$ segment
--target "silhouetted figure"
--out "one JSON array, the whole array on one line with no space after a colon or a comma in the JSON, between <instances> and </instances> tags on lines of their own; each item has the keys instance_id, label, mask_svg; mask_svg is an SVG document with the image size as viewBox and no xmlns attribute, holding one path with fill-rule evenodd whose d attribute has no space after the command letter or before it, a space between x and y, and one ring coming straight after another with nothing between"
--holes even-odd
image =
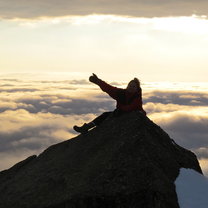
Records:
<instances>
[{"instance_id":1,"label":"silhouetted figure","mask_svg":"<svg viewBox=\"0 0 208 208\"><path fill-rule=\"evenodd\" d=\"M110 96L117 101L116 109L112 112L105 112L96 118L92 121L88 123L83 124L81 127L75 125L73 128L76 131L83 134L87 133L89 129L90 129L101 124L107 117L112 114L117 116L125 113L130 112L137 110L138 110L145 114L146 116L146 112L143 110L142 103L142 91L140 85L140 81L136 78L135 78L129 82L126 88L127 89L118 88L110 85L100 79L93 72L93 75L89 77L89 81L98 85L102 90L103 91L109 94L109 96Z\"/></svg>"}]
</instances>

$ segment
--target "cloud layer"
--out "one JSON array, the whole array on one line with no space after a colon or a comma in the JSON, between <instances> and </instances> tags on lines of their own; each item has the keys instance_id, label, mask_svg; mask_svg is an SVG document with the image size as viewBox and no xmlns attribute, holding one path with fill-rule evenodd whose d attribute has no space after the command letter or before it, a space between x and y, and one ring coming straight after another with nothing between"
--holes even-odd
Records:
<instances>
[{"instance_id":1,"label":"cloud layer","mask_svg":"<svg viewBox=\"0 0 208 208\"><path fill-rule=\"evenodd\" d=\"M0 90L0 122L3 124L0 128L0 155L2 159L0 165L0 169L4 169L32 154L38 154L50 145L72 138L76 133L72 130L72 126L76 124L80 125L84 122L88 122L103 112L115 109L115 102L107 95L99 90L97 86L90 85L88 81L84 80L56 81L32 81L28 82L14 79L1 79ZM144 84L143 91L143 99L144 107L148 114L148 117L163 128L178 144L195 152L201 161L208 160L208 135L207 131L208 121L208 111L207 107L208 101L208 95L205 91L181 90L174 91L172 90L147 90L148 86ZM118 86L118 82L113 84Z\"/></svg>"},{"instance_id":2,"label":"cloud layer","mask_svg":"<svg viewBox=\"0 0 208 208\"><path fill-rule=\"evenodd\" d=\"M51 17L78 15L103 14L123 15L127 16L142 17L153 17L176 16L189 16L193 14L202 15L207 15L208 7L208 2L203 0L198 1L194 0L189 1L187 0L146 0L114 0L116 1L90 0L86 1L82 0L38 0L34 1L22 0L0 0L0 16L3 18L24 18Z\"/></svg>"}]
</instances>

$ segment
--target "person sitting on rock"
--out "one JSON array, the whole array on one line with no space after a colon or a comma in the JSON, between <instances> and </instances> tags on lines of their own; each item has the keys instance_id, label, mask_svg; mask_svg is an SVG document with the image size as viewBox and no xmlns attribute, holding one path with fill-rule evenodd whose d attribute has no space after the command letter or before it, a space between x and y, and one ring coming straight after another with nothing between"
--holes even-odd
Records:
<instances>
[{"instance_id":1,"label":"person sitting on rock","mask_svg":"<svg viewBox=\"0 0 208 208\"><path fill-rule=\"evenodd\" d=\"M117 101L116 109L112 112L105 112L96 118L92 121L88 123L84 123L81 127L75 125L73 128L76 131L82 134L84 134L88 132L88 130L96 126L98 126L107 118L112 114L115 115L120 115L125 113L134 111L138 110L144 114L145 116L146 114L142 106L142 90L140 86L140 81L136 78L130 81L125 89L114 87L100 79L93 72L93 75L89 77L89 81L93 83L98 85L101 89L103 91L107 93L111 97Z\"/></svg>"}]
</instances>

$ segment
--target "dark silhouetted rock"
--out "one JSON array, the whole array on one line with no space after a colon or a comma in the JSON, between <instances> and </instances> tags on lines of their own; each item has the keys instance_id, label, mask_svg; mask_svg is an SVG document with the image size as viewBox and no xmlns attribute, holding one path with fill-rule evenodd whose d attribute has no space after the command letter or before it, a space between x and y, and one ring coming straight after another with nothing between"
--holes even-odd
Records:
<instances>
[{"instance_id":1,"label":"dark silhouetted rock","mask_svg":"<svg viewBox=\"0 0 208 208\"><path fill-rule=\"evenodd\" d=\"M179 173L180 167L191 168L201 173L201 169L194 153L183 148L178 145L158 126L138 111L118 117L112 117L107 120L100 126L92 130L86 135L80 135L67 141L52 146L47 149L37 157L33 156L7 170L0 173L0 207L3 208L178 208L177 196L175 190L174 182Z\"/></svg>"}]
</instances>

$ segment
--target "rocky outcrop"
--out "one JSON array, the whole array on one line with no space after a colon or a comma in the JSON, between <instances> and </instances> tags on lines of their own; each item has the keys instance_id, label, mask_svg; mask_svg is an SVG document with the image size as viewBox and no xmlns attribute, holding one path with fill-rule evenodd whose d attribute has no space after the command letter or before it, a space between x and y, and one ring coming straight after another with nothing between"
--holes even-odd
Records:
<instances>
[{"instance_id":1,"label":"rocky outcrop","mask_svg":"<svg viewBox=\"0 0 208 208\"><path fill-rule=\"evenodd\" d=\"M33 156L7 170L0 173L0 208L119 208L179 208L174 182L179 173L180 167L191 168L201 173L201 169L194 153L183 148L176 144L164 131L145 116L139 112L134 112L118 117L112 117L107 120L100 126L95 128L85 135L80 135L67 141L52 146L47 149L37 157Z\"/></svg>"}]
</instances>

